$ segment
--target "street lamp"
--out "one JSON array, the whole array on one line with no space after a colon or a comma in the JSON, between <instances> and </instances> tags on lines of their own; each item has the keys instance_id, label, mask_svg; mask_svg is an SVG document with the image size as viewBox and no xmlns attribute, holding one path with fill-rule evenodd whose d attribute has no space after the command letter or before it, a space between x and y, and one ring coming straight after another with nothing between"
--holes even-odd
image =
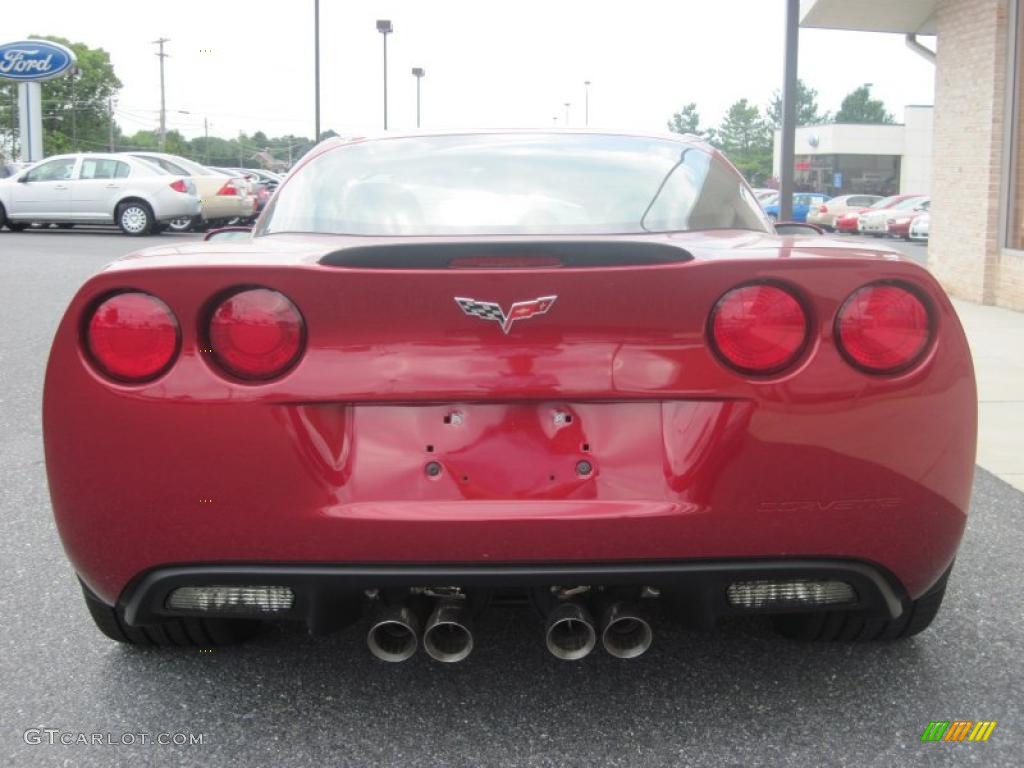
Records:
<instances>
[{"instance_id":1,"label":"street lamp","mask_svg":"<svg viewBox=\"0 0 1024 768\"><path fill-rule=\"evenodd\" d=\"M569 125L569 109L572 103L568 102L564 102L565 112L565 126L568 127Z\"/></svg>"},{"instance_id":2,"label":"street lamp","mask_svg":"<svg viewBox=\"0 0 1024 768\"><path fill-rule=\"evenodd\" d=\"M383 37L383 85L384 117L384 130L386 131L388 126L387 74L387 35L393 32L393 26L391 20L376 20L376 30L381 33Z\"/></svg>"},{"instance_id":3,"label":"street lamp","mask_svg":"<svg viewBox=\"0 0 1024 768\"><path fill-rule=\"evenodd\" d=\"M585 127L589 127L589 88L591 84L591 81L587 80L584 81L585 91Z\"/></svg>"},{"instance_id":4,"label":"street lamp","mask_svg":"<svg viewBox=\"0 0 1024 768\"><path fill-rule=\"evenodd\" d=\"M425 75L425 69L418 67L416 67L411 70L412 75L416 77L416 126L418 130L420 127L420 81Z\"/></svg>"},{"instance_id":5,"label":"street lamp","mask_svg":"<svg viewBox=\"0 0 1024 768\"><path fill-rule=\"evenodd\" d=\"M209 164L209 124L208 117L204 116L204 164ZM186 110L177 110L178 114L193 116L196 113Z\"/></svg>"}]
</instances>

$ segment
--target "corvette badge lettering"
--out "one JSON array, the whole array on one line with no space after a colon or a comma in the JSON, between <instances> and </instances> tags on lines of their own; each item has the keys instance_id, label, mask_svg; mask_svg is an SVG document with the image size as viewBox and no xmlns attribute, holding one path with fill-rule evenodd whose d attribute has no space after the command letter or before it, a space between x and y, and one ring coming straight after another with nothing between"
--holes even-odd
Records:
<instances>
[{"instance_id":1,"label":"corvette badge lettering","mask_svg":"<svg viewBox=\"0 0 1024 768\"><path fill-rule=\"evenodd\" d=\"M547 313L556 301L557 296L546 296L531 300L513 303L506 315L499 304L492 302L479 301L471 298L455 297L455 301L466 315L498 322L504 333L508 334L514 322L520 320Z\"/></svg>"}]
</instances>

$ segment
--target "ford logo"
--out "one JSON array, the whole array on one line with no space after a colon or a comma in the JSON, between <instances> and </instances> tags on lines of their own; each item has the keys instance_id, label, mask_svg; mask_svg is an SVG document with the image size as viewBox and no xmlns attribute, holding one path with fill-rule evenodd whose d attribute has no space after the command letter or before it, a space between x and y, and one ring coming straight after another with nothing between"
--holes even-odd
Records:
<instances>
[{"instance_id":1,"label":"ford logo","mask_svg":"<svg viewBox=\"0 0 1024 768\"><path fill-rule=\"evenodd\" d=\"M0 45L0 78L18 81L40 81L54 78L66 73L76 65L76 58L74 52L62 45L42 40L26 40Z\"/></svg>"}]
</instances>

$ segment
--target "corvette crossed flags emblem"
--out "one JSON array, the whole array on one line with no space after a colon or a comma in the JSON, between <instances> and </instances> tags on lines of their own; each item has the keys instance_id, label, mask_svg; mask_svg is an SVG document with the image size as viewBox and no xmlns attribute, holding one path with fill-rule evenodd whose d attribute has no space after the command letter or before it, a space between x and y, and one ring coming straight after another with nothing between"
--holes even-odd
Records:
<instances>
[{"instance_id":1,"label":"corvette crossed flags emblem","mask_svg":"<svg viewBox=\"0 0 1024 768\"><path fill-rule=\"evenodd\" d=\"M479 301L471 298L455 297L455 301L466 315L498 322L503 332L508 334L514 322L547 313L558 297L553 295L537 298L532 300L513 303L506 314L498 303Z\"/></svg>"}]
</instances>

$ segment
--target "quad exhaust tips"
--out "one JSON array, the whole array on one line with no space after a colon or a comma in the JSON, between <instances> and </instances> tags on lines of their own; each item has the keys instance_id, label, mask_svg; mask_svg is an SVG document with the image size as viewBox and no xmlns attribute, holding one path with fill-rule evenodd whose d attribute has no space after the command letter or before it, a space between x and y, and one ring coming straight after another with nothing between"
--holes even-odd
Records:
<instances>
[{"instance_id":1,"label":"quad exhaust tips","mask_svg":"<svg viewBox=\"0 0 1024 768\"><path fill-rule=\"evenodd\" d=\"M614 657L625 659L636 658L646 652L652 643L653 633L650 624L639 613L635 607L622 603L613 603L605 611L602 617L602 629L601 638L604 649Z\"/></svg>"},{"instance_id":2,"label":"quad exhaust tips","mask_svg":"<svg viewBox=\"0 0 1024 768\"><path fill-rule=\"evenodd\" d=\"M405 661L415 654L418 644L419 622L411 609L404 605L392 605L379 608L372 622L367 637L367 643L370 651L378 659L388 662L400 662Z\"/></svg>"},{"instance_id":3,"label":"quad exhaust tips","mask_svg":"<svg viewBox=\"0 0 1024 768\"><path fill-rule=\"evenodd\" d=\"M428 655L437 661L451 663L462 661L472 652L474 644L470 621L464 606L457 600L442 600L437 603L428 620L423 635L423 646Z\"/></svg>"},{"instance_id":4,"label":"quad exhaust tips","mask_svg":"<svg viewBox=\"0 0 1024 768\"><path fill-rule=\"evenodd\" d=\"M589 612L583 604L573 600L568 600L555 606L548 615L545 630L545 641L549 652L557 658L570 661L582 659L592 651L596 644L596 632L594 622Z\"/></svg>"}]
</instances>

